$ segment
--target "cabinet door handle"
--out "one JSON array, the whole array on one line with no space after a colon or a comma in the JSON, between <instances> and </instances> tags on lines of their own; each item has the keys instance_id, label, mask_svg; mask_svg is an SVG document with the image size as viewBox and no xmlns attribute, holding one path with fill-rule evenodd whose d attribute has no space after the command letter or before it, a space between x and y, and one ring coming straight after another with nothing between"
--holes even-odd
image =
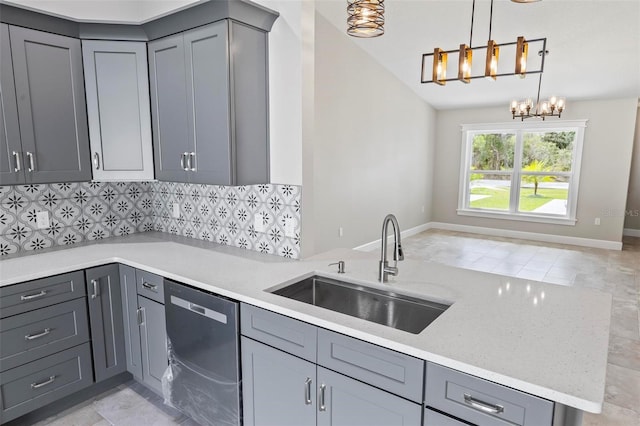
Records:
<instances>
[{"instance_id":1,"label":"cabinet door handle","mask_svg":"<svg viewBox=\"0 0 640 426\"><path fill-rule=\"evenodd\" d=\"M181 165L182 165L183 170L188 171L189 171L190 167L189 160L189 154L188 152L184 152L182 155Z\"/></svg>"},{"instance_id":2,"label":"cabinet door handle","mask_svg":"<svg viewBox=\"0 0 640 426\"><path fill-rule=\"evenodd\" d=\"M145 289L151 290L153 291L157 291L157 285L146 282L143 282L142 285Z\"/></svg>"},{"instance_id":3,"label":"cabinet door handle","mask_svg":"<svg viewBox=\"0 0 640 426\"><path fill-rule=\"evenodd\" d=\"M26 153L28 160L29 165L28 168L28 172L33 172L35 169L34 156L32 152L28 152Z\"/></svg>"},{"instance_id":4,"label":"cabinet door handle","mask_svg":"<svg viewBox=\"0 0 640 426\"><path fill-rule=\"evenodd\" d=\"M92 278L91 283L93 287L93 293L91 296L92 299L96 299L99 295L98 291L98 281Z\"/></svg>"},{"instance_id":5,"label":"cabinet door handle","mask_svg":"<svg viewBox=\"0 0 640 426\"><path fill-rule=\"evenodd\" d=\"M33 340L38 338L43 337L47 335L51 332L51 328L45 328L43 331L37 334L31 334L25 335L25 340Z\"/></svg>"},{"instance_id":6,"label":"cabinet door handle","mask_svg":"<svg viewBox=\"0 0 640 426\"><path fill-rule=\"evenodd\" d=\"M311 391L312 379L308 377L307 377L305 381L304 394L305 401L305 405L310 405L312 404L311 395Z\"/></svg>"},{"instance_id":7,"label":"cabinet door handle","mask_svg":"<svg viewBox=\"0 0 640 426\"><path fill-rule=\"evenodd\" d=\"M319 411L326 411L325 398L325 393L326 385L321 383L319 395L318 397L319 399L318 407Z\"/></svg>"},{"instance_id":8,"label":"cabinet door handle","mask_svg":"<svg viewBox=\"0 0 640 426\"><path fill-rule=\"evenodd\" d=\"M136 312L137 316L137 322L139 326L143 324L143 312L142 312L144 308L139 307Z\"/></svg>"},{"instance_id":9,"label":"cabinet door handle","mask_svg":"<svg viewBox=\"0 0 640 426\"><path fill-rule=\"evenodd\" d=\"M95 169L98 170L100 169L100 157L98 152L95 152L93 157L93 161Z\"/></svg>"},{"instance_id":10,"label":"cabinet door handle","mask_svg":"<svg viewBox=\"0 0 640 426\"><path fill-rule=\"evenodd\" d=\"M39 383L32 383L31 386L32 389L37 389L47 385L53 383L56 378L56 376L54 375L47 378L49 379Z\"/></svg>"},{"instance_id":11,"label":"cabinet door handle","mask_svg":"<svg viewBox=\"0 0 640 426\"><path fill-rule=\"evenodd\" d=\"M498 414L504 412L504 407L501 405L495 404L497 405L490 404L474 398L469 394L464 393L464 402L468 405L476 409L487 413L494 414Z\"/></svg>"},{"instance_id":12,"label":"cabinet door handle","mask_svg":"<svg viewBox=\"0 0 640 426\"><path fill-rule=\"evenodd\" d=\"M189 167L190 171L196 171L196 154L195 152L191 152L190 154L189 152Z\"/></svg>"},{"instance_id":13,"label":"cabinet door handle","mask_svg":"<svg viewBox=\"0 0 640 426\"><path fill-rule=\"evenodd\" d=\"M21 300L24 301L35 299L46 295L47 293L47 291L43 290L37 293L25 295L21 295Z\"/></svg>"},{"instance_id":14,"label":"cabinet door handle","mask_svg":"<svg viewBox=\"0 0 640 426\"><path fill-rule=\"evenodd\" d=\"M15 165L14 168L14 172L20 172L22 167L21 166L21 157L19 152L13 151L12 154L14 158Z\"/></svg>"}]
</instances>

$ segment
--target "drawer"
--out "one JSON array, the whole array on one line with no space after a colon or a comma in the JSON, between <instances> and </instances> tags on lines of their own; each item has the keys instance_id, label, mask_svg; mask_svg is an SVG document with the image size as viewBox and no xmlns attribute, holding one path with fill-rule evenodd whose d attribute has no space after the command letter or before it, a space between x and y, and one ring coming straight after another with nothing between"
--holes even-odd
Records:
<instances>
[{"instance_id":1,"label":"drawer","mask_svg":"<svg viewBox=\"0 0 640 426\"><path fill-rule=\"evenodd\" d=\"M164 304L164 277L141 270L136 270L137 293L162 304Z\"/></svg>"},{"instance_id":2,"label":"drawer","mask_svg":"<svg viewBox=\"0 0 640 426\"><path fill-rule=\"evenodd\" d=\"M425 411L424 422L424 426L468 426L469 424L448 416L444 415L440 413L427 408Z\"/></svg>"},{"instance_id":3,"label":"drawer","mask_svg":"<svg viewBox=\"0 0 640 426\"><path fill-rule=\"evenodd\" d=\"M537 397L479 378L428 362L427 367L425 391L425 405L434 408L475 424L507 426L518 425L535 426L552 425L554 402Z\"/></svg>"},{"instance_id":4,"label":"drawer","mask_svg":"<svg viewBox=\"0 0 640 426\"><path fill-rule=\"evenodd\" d=\"M86 295L85 288L85 282L83 270L74 272L17 284L0 288L0 317L6 317L73 299Z\"/></svg>"},{"instance_id":5,"label":"drawer","mask_svg":"<svg viewBox=\"0 0 640 426\"><path fill-rule=\"evenodd\" d=\"M92 384L92 369L90 347L89 342L10 370L0 373L0 421L5 422L18 417L86 387Z\"/></svg>"},{"instance_id":6,"label":"drawer","mask_svg":"<svg viewBox=\"0 0 640 426\"><path fill-rule=\"evenodd\" d=\"M424 368L424 361L398 352L323 329L318 329L318 364L328 368L418 403L422 403Z\"/></svg>"},{"instance_id":7,"label":"drawer","mask_svg":"<svg viewBox=\"0 0 640 426\"><path fill-rule=\"evenodd\" d=\"M242 303L240 320L241 324L241 334L312 362L316 363L317 327L297 320L250 305Z\"/></svg>"},{"instance_id":8,"label":"drawer","mask_svg":"<svg viewBox=\"0 0 640 426\"><path fill-rule=\"evenodd\" d=\"M85 298L80 298L0 320L0 340L2 344L0 348L0 371L4 371L80 344L89 340L87 311Z\"/></svg>"}]
</instances>

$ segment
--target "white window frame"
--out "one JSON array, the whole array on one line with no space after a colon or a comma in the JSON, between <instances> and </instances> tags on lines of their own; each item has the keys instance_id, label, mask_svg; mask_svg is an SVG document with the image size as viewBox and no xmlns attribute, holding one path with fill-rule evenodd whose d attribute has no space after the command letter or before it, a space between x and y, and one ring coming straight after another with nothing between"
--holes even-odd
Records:
<instances>
[{"instance_id":1,"label":"white window frame","mask_svg":"<svg viewBox=\"0 0 640 426\"><path fill-rule=\"evenodd\" d=\"M462 141L461 146L461 159L458 206L457 215L524 221L566 225L574 226L576 222L577 205L584 136L587 120L567 120L557 121L521 122L474 124L461 124ZM515 133L516 137L513 171L503 173L512 176L509 211L501 211L490 209L470 208L470 184L473 138L474 134L487 132L498 133ZM572 159L571 172L522 172L522 161L523 133L540 131L551 132L559 132L576 131ZM561 175L569 177L569 186L566 215L559 215L524 212L517 211L520 193L521 179L522 174L531 175L535 174L544 175Z\"/></svg>"}]
</instances>

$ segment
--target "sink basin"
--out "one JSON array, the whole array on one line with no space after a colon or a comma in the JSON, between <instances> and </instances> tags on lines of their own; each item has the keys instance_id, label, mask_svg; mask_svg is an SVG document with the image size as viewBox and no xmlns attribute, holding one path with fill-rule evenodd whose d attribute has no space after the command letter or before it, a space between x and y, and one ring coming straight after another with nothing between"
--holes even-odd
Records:
<instances>
[{"instance_id":1,"label":"sink basin","mask_svg":"<svg viewBox=\"0 0 640 426\"><path fill-rule=\"evenodd\" d=\"M355 284L317 276L313 276L271 292L275 294L334 311L415 334L419 333L423 330L451 305L448 305L404 295L389 291L366 287Z\"/></svg>"}]
</instances>

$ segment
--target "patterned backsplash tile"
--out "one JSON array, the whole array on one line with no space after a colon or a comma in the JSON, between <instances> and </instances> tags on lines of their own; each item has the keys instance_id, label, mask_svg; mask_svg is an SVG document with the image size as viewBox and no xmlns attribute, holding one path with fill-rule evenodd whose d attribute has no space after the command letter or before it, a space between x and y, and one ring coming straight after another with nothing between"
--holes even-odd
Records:
<instances>
[{"instance_id":1,"label":"patterned backsplash tile","mask_svg":"<svg viewBox=\"0 0 640 426\"><path fill-rule=\"evenodd\" d=\"M12 186L0 186L0 256L23 251L36 250L59 245L68 245L87 240L94 240L154 230L292 258L300 258L300 187L292 185L257 185L232 187L164 182L83 182ZM49 227L41 230L37 225L37 212L49 212Z\"/></svg>"}]
</instances>

